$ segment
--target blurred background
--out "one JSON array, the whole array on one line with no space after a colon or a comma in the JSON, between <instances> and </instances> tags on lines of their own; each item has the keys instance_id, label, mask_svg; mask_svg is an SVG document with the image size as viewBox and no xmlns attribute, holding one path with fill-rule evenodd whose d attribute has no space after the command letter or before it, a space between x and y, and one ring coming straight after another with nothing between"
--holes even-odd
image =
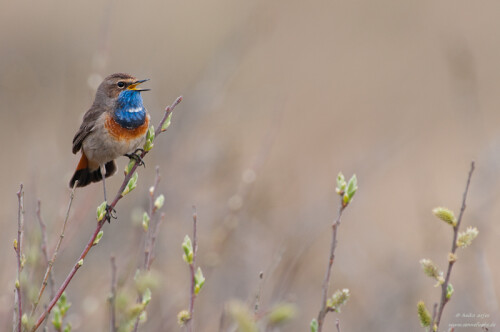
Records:
<instances>
[{"instance_id":1,"label":"blurred background","mask_svg":"<svg viewBox=\"0 0 500 332\"><path fill-rule=\"evenodd\" d=\"M430 213L435 206L446 206L458 214L471 160L477 161L462 227L478 226L479 236L470 248L460 251L451 278L456 293L444 311L442 325L477 322L456 316L463 313L490 315L478 322L498 324L499 268L500 204L500 93L499 2L427 1L233 1L153 1L17 2L0 0L0 136L2 142L0 232L0 324L6 331L11 325L17 264L11 242L17 235L17 193L20 183L25 184L26 254L35 255L41 240L35 214L37 198L47 227L50 253L57 242L69 197L68 182L80 158L71 153L72 140L103 76L125 71L139 78L151 78L143 98L155 125L162 117L164 108L181 94L185 99L176 109L170 129L155 140L155 147L146 158L146 169L140 168L138 188L117 204L118 219L104 226L104 237L89 255L66 291L72 306L68 315L74 331L109 331L108 297L111 276L110 255L116 256L119 290L135 300L132 278L142 254L142 229L137 219L148 206L148 188L154 183L154 166L159 165L162 179L157 192L165 194L165 217L157 242L154 269L158 280L142 331L178 331L176 313L188 307L189 272L182 258L181 240L192 231L192 205L198 209L199 263L207 280L195 304L197 331L217 331L226 302L237 299L252 307L257 292L261 289L260 310L264 312L285 301L296 304L298 312L282 331L308 331L311 319L317 316L321 300L321 286L328 259L332 223L338 208L334 182L339 171L358 177L359 188L353 203L345 212L339 234L330 294L337 288L350 288L352 297L340 314L328 314L326 328L333 331L337 316L344 331L420 331L415 304L423 299L430 309L439 298L439 290L421 270L419 259L428 257L445 269L453 231ZM53 272L58 286L65 278L95 228L95 209L102 201L101 183L77 190L65 237ZM42 272L27 265L25 275L38 289ZM115 193L124 178L120 171L107 182L109 193ZM119 170L127 164L126 158L119 159Z\"/></svg>"}]
</instances>

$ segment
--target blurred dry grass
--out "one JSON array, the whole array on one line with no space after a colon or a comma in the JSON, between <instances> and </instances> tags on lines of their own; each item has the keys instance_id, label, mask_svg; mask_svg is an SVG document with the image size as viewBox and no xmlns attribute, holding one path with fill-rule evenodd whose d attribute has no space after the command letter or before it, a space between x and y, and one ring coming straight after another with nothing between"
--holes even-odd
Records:
<instances>
[{"instance_id":1,"label":"blurred dry grass","mask_svg":"<svg viewBox=\"0 0 500 332\"><path fill-rule=\"evenodd\" d=\"M109 254L116 253L119 274L133 271L133 261L139 256L138 228L128 216L147 205L146 189L153 181L155 164L160 165L163 176L160 192L166 194L165 218L153 267L162 274L162 284L153 294L146 331L176 330L175 313L187 306L188 272L181 259L181 239L190 229L191 205L196 204L199 213L200 263L207 271L207 283L196 303L198 331L216 331L224 303L231 298L252 299L261 269L266 273L262 302L263 309L283 300L295 301L301 311L286 331L304 331L319 309L321 283L327 259L330 223L335 213L334 180L338 171L358 174L360 188L340 230L332 288L350 287L353 297L339 318L345 331L417 330L416 301L437 301L438 291L420 270L418 259L428 256L444 267L452 232L432 217L430 209L441 204L458 211L469 163L473 158L477 164L463 226L478 225L481 234L471 249L461 252L452 279L456 292L443 317L443 328L460 312L489 313L498 324L500 275L498 259L500 185L497 180L500 164L499 107L500 56L498 2L366 1L158 1L13 2L0 0L0 132L4 155L1 165L1 227L0 321L9 326L12 312L15 257L11 243L15 234L16 192L21 181L26 185L27 224L34 224L35 199L41 198L50 240L55 241L69 192L67 184L78 158L71 154L71 139L92 100L96 79L119 70L150 79L151 92L143 96L156 124L165 106L181 93L185 99L174 115L174 124L146 160L148 167L139 174L139 189L119 203L119 221L105 228L104 240L92 252L68 289L75 331L107 330L106 294L110 286ZM58 283L64 278L93 229L95 208L101 200L101 187L96 185L77 191L73 215L55 272ZM256 166L257 178L249 187L242 182L242 173ZM121 181L119 174L109 181L111 190L116 190ZM238 193L243 206L235 213L230 209L238 206ZM327 320L333 329L334 318L329 316Z\"/></svg>"}]
</instances>

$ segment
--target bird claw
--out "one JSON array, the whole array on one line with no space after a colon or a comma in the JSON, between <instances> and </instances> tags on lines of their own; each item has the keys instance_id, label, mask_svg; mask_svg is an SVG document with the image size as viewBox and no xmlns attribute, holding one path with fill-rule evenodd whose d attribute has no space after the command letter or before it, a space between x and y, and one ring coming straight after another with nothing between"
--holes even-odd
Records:
<instances>
[{"instance_id":1,"label":"bird claw","mask_svg":"<svg viewBox=\"0 0 500 332\"><path fill-rule=\"evenodd\" d=\"M146 167L145 163L141 156L137 153L139 152L143 153L144 151L143 149L139 148L134 151L135 152L128 154L126 154L124 155L130 159L134 159L138 166L142 166Z\"/></svg>"},{"instance_id":2,"label":"bird claw","mask_svg":"<svg viewBox=\"0 0 500 332\"><path fill-rule=\"evenodd\" d=\"M106 210L105 218L108 222L109 223L111 222L111 218L116 219L117 219L116 212L116 211L111 205L107 205Z\"/></svg>"}]
</instances>

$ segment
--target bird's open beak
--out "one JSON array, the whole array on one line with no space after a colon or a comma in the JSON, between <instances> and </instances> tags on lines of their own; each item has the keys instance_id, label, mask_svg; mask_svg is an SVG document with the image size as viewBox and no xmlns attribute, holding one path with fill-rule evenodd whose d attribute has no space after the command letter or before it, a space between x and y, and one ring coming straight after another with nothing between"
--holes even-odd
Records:
<instances>
[{"instance_id":1,"label":"bird's open beak","mask_svg":"<svg viewBox=\"0 0 500 332\"><path fill-rule=\"evenodd\" d=\"M139 91L148 91L151 89L141 89L137 88L137 86L149 80L150 79L143 79L145 80L140 80L136 81L128 86L127 88L128 90Z\"/></svg>"}]
</instances>

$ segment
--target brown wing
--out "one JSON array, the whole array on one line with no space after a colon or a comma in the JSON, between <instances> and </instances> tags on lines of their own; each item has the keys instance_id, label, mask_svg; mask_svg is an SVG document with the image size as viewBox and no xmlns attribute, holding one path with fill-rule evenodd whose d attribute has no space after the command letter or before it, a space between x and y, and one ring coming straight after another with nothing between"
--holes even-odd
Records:
<instances>
[{"instance_id":1,"label":"brown wing","mask_svg":"<svg viewBox=\"0 0 500 332\"><path fill-rule=\"evenodd\" d=\"M96 122L100 115L106 111L101 108L92 106L84 115L82 123L79 129L75 135L73 139L73 146L72 151L75 155L81 148L84 140L93 129Z\"/></svg>"}]
</instances>

